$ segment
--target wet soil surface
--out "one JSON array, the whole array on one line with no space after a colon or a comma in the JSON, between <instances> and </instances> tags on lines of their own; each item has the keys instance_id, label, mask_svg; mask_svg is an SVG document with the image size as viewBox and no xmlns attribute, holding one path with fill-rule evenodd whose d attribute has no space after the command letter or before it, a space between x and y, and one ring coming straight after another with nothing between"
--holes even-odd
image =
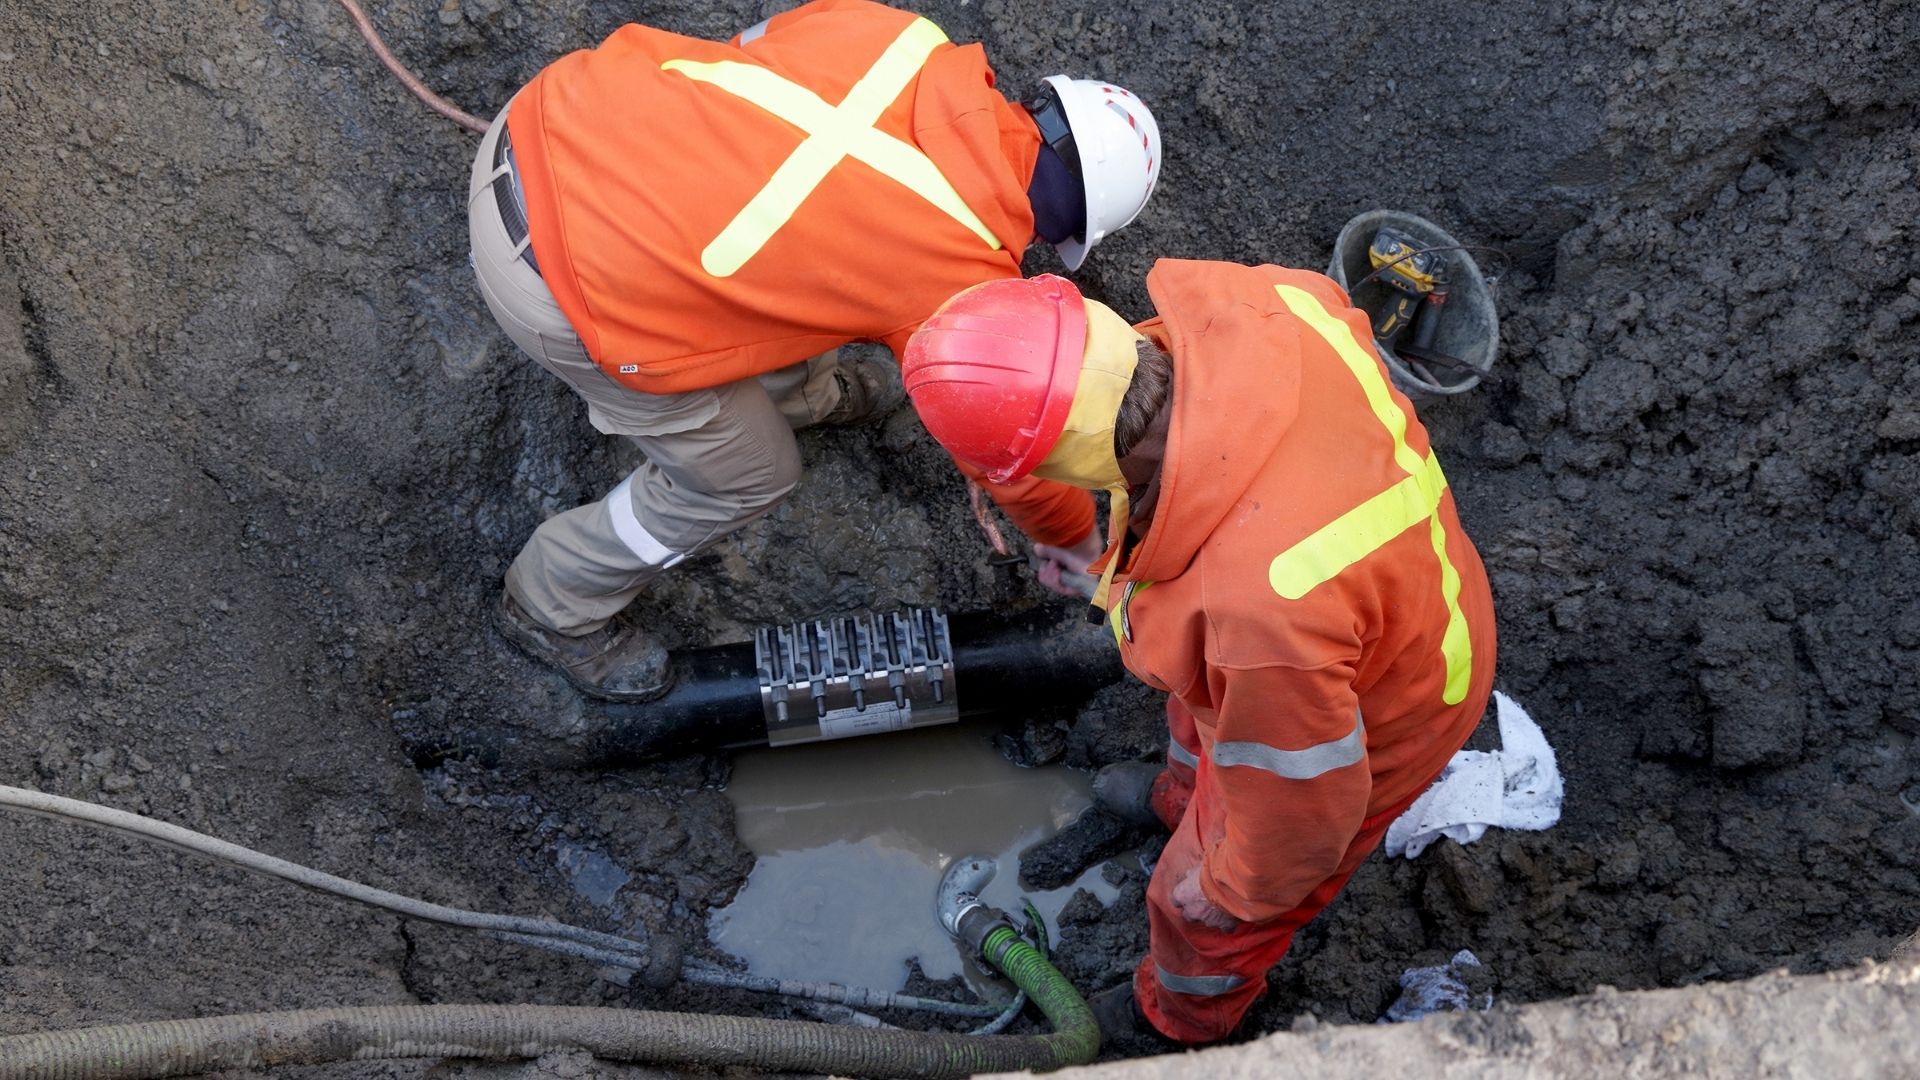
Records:
<instances>
[{"instance_id":1,"label":"wet soil surface","mask_svg":"<svg viewBox=\"0 0 1920 1080\"><path fill-rule=\"evenodd\" d=\"M1272 8L1006 2L925 6L956 40L983 40L1010 90L1061 68L1123 80L1157 107L1169 158L1156 204L1091 260L1085 287L1136 318L1149 314L1140 280L1156 255L1323 265L1341 222L1372 206L1402 206L1507 252L1501 374L1468 398L1423 409L1499 605L1502 686L1529 707L1558 747L1569 799L1561 826L1369 865L1277 970L1248 1030L1379 1016L1402 969L1473 948L1508 1001L1836 966L1886 952L1920 920L1920 247L1919 9L1898 0L1787 4L1487 3L1416 18L1384 1ZM11 0L0 22L0 457L0 778L137 810L434 901L591 921L610 918L575 891L565 852L590 850L631 871L619 919L691 938L743 882L752 860L733 836L722 755L615 772L540 776L411 766L398 733L411 725L493 723L564 732L582 713L565 685L511 653L483 625L502 570L534 523L610 488L632 461L493 329L465 268L463 197L473 140L405 95L328 0L114 0L90 6ZM745 996L622 989L575 963L505 950L54 823L7 820L0 839L0 1031L315 1004L474 1000L781 1011ZM803 436L809 476L779 513L681 569L633 612L680 645L739 639L753 622L911 602L974 609L1045 602L1031 585L987 566L953 472L904 410L871 429ZM759 4L449 1L372 5L397 52L458 103L485 114L549 60L633 18L718 38L767 15ZM1135 685L1107 691L1070 723L1035 722L1006 740L1025 757L1088 766L1153 753L1164 738L1155 697ZM1088 992L1122 978L1145 943L1138 871L1111 906L1076 901L1063 913L1065 970ZM562 1054L533 1066L455 1068L461 1075L573 1077L607 1070ZM419 1075L427 1066L355 1066L352 1076Z\"/></svg>"}]
</instances>

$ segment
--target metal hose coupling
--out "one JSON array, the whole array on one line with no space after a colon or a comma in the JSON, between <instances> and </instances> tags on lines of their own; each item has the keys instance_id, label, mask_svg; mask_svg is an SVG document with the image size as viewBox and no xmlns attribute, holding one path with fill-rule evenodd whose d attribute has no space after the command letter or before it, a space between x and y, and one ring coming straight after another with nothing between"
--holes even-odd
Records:
<instances>
[{"instance_id":1,"label":"metal hose coupling","mask_svg":"<svg viewBox=\"0 0 1920 1080\"><path fill-rule=\"evenodd\" d=\"M936 909L941 926L972 954L978 956L984 943L993 930L1002 927L1014 929L1011 919L1003 912L983 902L977 893L994 879L997 870L996 861L988 856L974 855L956 858L944 873L936 895Z\"/></svg>"}]
</instances>

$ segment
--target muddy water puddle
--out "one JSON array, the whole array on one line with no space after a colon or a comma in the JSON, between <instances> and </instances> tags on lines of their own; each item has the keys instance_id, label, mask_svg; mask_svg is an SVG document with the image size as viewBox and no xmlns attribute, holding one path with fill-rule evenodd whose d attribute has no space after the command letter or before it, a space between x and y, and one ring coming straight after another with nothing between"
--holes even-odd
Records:
<instances>
[{"instance_id":1,"label":"muddy water puddle","mask_svg":"<svg viewBox=\"0 0 1920 1080\"><path fill-rule=\"evenodd\" d=\"M756 867L732 904L711 917L712 942L744 960L755 974L900 989L911 957L935 980L959 974L978 985L981 977L936 922L933 898L944 867L953 856L986 853L999 860L1000 873L981 895L1008 912L1019 910L1018 852L1061 829L1090 803L1088 776L1065 768L1021 769L1004 760L982 733L959 726L896 735L743 753L736 760L730 787L741 841L756 855ZM1106 903L1117 894L1094 867L1069 887L1027 894L1051 927L1076 888L1086 888Z\"/></svg>"}]
</instances>

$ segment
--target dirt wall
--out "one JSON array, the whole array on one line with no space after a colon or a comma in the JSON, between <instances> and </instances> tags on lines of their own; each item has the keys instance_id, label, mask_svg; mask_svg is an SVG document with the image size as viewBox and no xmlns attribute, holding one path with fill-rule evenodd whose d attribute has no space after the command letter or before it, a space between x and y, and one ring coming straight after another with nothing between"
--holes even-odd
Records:
<instances>
[{"instance_id":1,"label":"dirt wall","mask_svg":"<svg viewBox=\"0 0 1920 1080\"><path fill-rule=\"evenodd\" d=\"M1610 1080L1615 1077L1765 1078L1893 1077L1907 1074L1920 1051L1920 1033L1910 1021L1920 1006L1920 970L1909 964L1846 970L1822 976L1793 977L1778 973L1746 981L1674 990L1621 993L1606 988L1592 995L1518 1008L1445 1016L1393 1027L1303 1025L1244 1045L1061 1071L1061 1080L1237 1080L1305 1073L1337 1080L1399 1075L1446 1078L1570 1080Z\"/></svg>"},{"instance_id":2,"label":"dirt wall","mask_svg":"<svg viewBox=\"0 0 1920 1080\"><path fill-rule=\"evenodd\" d=\"M1123 80L1156 105L1168 149L1161 194L1136 225L1102 246L1081 279L1126 314L1147 315L1141 277L1157 255L1322 264L1340 223L1372 206L1403 206L1507 252L1502 373L1471 397L1422 412L1495 583L1504 685L1541 719L1569 778L1562 826L1365 868L1345 898L1302 936L1251 1027L1376 1017L1404 967L1475 948L1510 1001L1844 965L1886 951L1920 920L1920 470L1920 268L1916 256L1920 12L1905 2L1490 3L1416 15L1395 4L1183 6L998 2L925 5L956 40L984 40L1009 90L1061 68ZM581 720L577 699L482 628L501 570L537 520L609 488L631 462L492 328L464 268L463 190L473 141L404 96L328 0L15 0L0 7L0 104L13 150L0 159L0 757L7 779L121 805L444 902L683 929L737 887L747 863L730 830L719 757L615 774L540 778L412 769L397 729L484 721L560 729ZM577 966L501 953L111 841L9 820L0 832L1 1030L260 1007L399 1000L635 1001ZM636 610L678 644L718 640L757 620L911 601L972 608L1038 601L1031 587L984 566L955 477L904 411L876 428L803 438L809 478L774 517L689 565ZM720 37L768 14L758 3L373 4L397 51L458 103L488 113L545 62L632 19ZM1113 691L1040 749L1085 765L1152 750L1157 703L1136 688ZM1065 933L1067 970L1089 991L1120 977L1143 942L1137 882L1110 910L1081 904ZM561 838L648 868L612 912L583 905L554 854Z\"/></svg>"}]
</instances>

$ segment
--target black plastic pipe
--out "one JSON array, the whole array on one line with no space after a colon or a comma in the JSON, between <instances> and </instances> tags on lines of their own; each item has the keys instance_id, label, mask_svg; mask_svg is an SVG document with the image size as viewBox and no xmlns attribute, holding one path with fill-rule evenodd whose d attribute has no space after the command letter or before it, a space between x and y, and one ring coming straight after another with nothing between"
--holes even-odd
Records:
<instances>
[{"instance_id":1,"label":"black plastic pipe","mask_svg":"<svg viewBox=\"0 0 1920 1080\"><path fill-rule=\"evenodd\" d=\"M414 740L413 757L422 766L462 757L486 766L557 768L617 766L688 753L768 744L767 718L754 642L676 651L674 687L663 697L645 704L590 704L595 719L584 731L563 738L505 726L436 733ZM1122 678L1122 668L1109 631L1072 613L1042 610L1015 614L961 614L950 617L955 696L960 721L1021 716L1041 708L1075 703Z\"/></svg>"}]
</instances>

